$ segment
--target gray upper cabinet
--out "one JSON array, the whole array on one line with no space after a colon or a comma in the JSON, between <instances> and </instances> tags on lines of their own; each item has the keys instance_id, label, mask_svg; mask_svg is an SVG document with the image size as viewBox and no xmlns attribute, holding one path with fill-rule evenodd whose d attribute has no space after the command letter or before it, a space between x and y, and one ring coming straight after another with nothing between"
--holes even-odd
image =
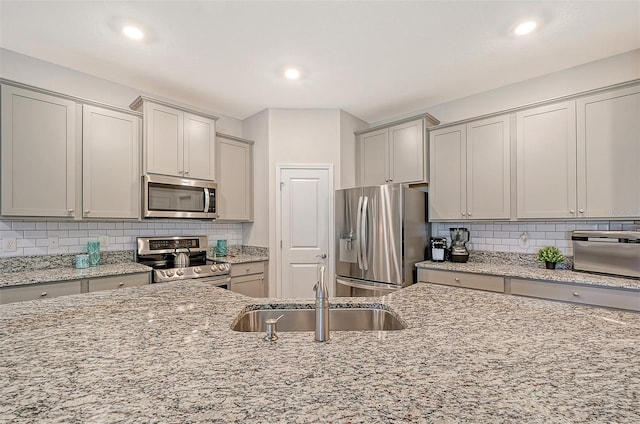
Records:
<instances>
[{"instance_id":1,"label":"gray upper cabinet","mask_svg":"<svg viewBox=\"0 0 640 424\"><path fill-rule=\"evenodd\" d=\"M140 211L140 117L99 107L84 105L83 110L83 194L82 198L84 218L139 218Z\"/></svg>"},{"instance_id":2,"label":"gray upper cabinet","mask_svg":"<svg viewBox=\"0 0 640 424\"><path fill-rule=\"evenodd\" d=\"M20 216L81 219L86 218L138 218L140 211L140 113L102 106L28 86L7 84L2 82L2 136L1 140L2 162L2 216Z\"/></svg>"},{"instance_id":3,"label":"gray upper cabinet","mask_svg":"<svg viewBox=\"0 0 640 424\"><path fill-rule=\"evenodd\" d=\"M516 113L517 138L517 217L521 219L538 218L566 218L584 217L584 209L577 209L576 198L576 131L575 100L531 108Z\"/></svg>"},{"instance_id":4,"label":"gray upper cabinet","mask_svg":"<svg viewBox=\"0 0 640 424\"><path fill-rule=\"evenodd\" d=\"M511 178L510 119L508 114L475 121L465 124L438 129L430 132L430 154L429 219L433 221L444 220L489 219L510 219Z\"/></svg>"},{"instance_id":5,"label":"gray upper cabinet","mask_svg":"<svg viewBox=\"0 0 640 424\"><path fill-rule=\"evenodd\" d=\"M217 146L216 159L217 181L218 185L217 192L217 211L219 215L218 220L249 222L253 221L253 141L238 138L218 133L216 139Z\"/></svg>"},{"instance_id":6,"label":"gray upper cabinet","mask_svg":"<svg viewBox=\"0 0 640 424\"><path fill-rule=\"evenodd\" d=\"M216 117L198 113L165 103L161 101L141 96L130 107L142 111L144 118L143 141L143 169L144 173L158 174L214 181L215 177L215 125Z\"/></svg>"},{"instance_id":7,"label":"gray upper cabinet","mask_svg":"<svg viewBox=\"0 0 640 424\"><path fill-rule=\"evenodd\" d=\"M76 161L79 157L79 120L77 116L79 109L77 103L71 100L21 88L3 84L1 88L1 112L1 141L2 215L10 216L69 217L79 216L76 205L76 179L78 167Z\"/></svg>"},{"instance_id":8,"label":"gray upper cabinet","mask_svg":"<svg viewBox=\"0 0 640 424\"><path fill-rule=\"evenodd\" d=\"M420 118L384 128L371 131L357 133L358 137L357 141L358 167L358 186L364 186L377 185L389 183L419 183L426 182L427 178L426 146L424 134L424 119Z\"/></svg>"},{"instance_id":9,"label":"gray upper cabinet","mask_svg":"<svg viewBox=\"0 0 640 424\"><path fill-rule=\"evenodd\" d=\"M587 218L640 218L640 167L637 162L640 157L640 87L636 86L577 99L577 184L578 210L584 211L583 216Z\"/></svg>"}]
</instances>

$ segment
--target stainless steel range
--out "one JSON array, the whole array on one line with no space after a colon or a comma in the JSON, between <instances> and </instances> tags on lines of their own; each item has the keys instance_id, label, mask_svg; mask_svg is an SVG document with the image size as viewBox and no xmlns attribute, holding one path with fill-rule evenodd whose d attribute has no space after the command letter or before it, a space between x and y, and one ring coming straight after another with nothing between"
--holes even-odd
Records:
<instances>
[{"instance_id":1,"label":"stainless steel range","mask_svg":"<svg viewBox=\"0 0 640 424\"><path fill-rule=\"evenodd\" d=\"M136 262L152 267L152 282L156 283L181 280L194 279L204 282L209 282L213 285L229 288L230 278L230 264L211 260L207 260L208 241L206 236L176 236L172 237L137 237L137 248L135 258Z\"/></svg>"}]
</instances>

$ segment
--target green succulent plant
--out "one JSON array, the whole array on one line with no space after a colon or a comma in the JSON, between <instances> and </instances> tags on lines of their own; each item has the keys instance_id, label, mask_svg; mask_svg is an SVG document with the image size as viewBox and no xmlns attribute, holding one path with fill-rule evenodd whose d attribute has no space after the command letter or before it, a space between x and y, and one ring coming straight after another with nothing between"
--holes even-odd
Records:
<instances>
[{"instance_id":1,"label":"green succulent plant","mask_svg":"<svg viewBox=\"0 0 640 424\"><path fill-rule=\"evenodd\" d=\"M544 262L561 263L565 261L565 257L559 249L555 247L551 246L547 246L538 250L537 255L537 261Z\"/></svg>"}]
</instances>

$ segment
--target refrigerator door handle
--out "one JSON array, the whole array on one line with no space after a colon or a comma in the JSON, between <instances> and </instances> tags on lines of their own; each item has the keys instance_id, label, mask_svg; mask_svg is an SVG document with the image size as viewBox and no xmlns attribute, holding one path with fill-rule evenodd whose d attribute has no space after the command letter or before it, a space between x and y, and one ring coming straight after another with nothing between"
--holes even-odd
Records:
<instances>
[{"instance_id":1,"label":"refrigerator door handle","mask_svg":"<svg viewBox=\"0 0 640 424\"><path fill-rule=\"evenodd\" d=\"M361 195L359 198L358 205L356 221L356 253L358 264L359 269L363 270L362 257L361 237L362 238L361 230L362 210L363 198Z\"/></svg>"},{"instance_id":2,"label":"refrigerator door handle","mask_svg":"<svg viewBox=\"0 0 640 424\"><path fill-rule=\"evenodd\" d=\"M361 236L362 246L361 251L363 266L364 271L368 270L368 255L367 251L368 245L367 222L368 206L368 197L364 195L364 200L362 208L361 227Z\"/></svg>"}]
</instances>

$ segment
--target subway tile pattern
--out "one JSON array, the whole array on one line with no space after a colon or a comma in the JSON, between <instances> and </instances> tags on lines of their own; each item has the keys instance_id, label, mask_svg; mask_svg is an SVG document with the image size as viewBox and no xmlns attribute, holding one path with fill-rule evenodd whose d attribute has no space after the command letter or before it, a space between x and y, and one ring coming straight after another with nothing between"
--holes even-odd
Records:
<instances>
[{"instance_id":1,"label":"subway tile pattern","mask_svg":"<svg viewBox=\"0 0 640 424\"><path fill-rule=\"evenodd\" d=\"M535 254L542 246L556 246L567 256L574 256L571 241L571 232L575 230L607 230L616 231L623 230L636 231L640 230L640 221L570 221L512 222L489 221L485 222L458 222L432 223L432 236L437 237L447 237L449 243L451 242L449 228L460 227L468 228L470 232L470 241L467 246L469 250L499 252L505 252L529 254Z\"/></svg>"},{"instance_id":2,"label":"subway tile pattern","mask_svg":"<svg viewBox=\"0 0 640 424\"><path fill-rule=\"evenodd\" d=\"M230 245L241 245L243 236L242 231L242 224L221 224L212 222L184 220L149 220L141 222L95 222L9 221L0 221L0 236L4 248L4 239L16 238L16 251L0 251L0 257L30 256L45 255L87 253L87 241L97 241L99 236L107 236L109 240L109 246L101 246L101 251L122 251L135 250L135 239L139 236L149 237L158 236L191 235L207 235L210 242L220 239L226 239Z\"/></svg>"}]
</instances>

